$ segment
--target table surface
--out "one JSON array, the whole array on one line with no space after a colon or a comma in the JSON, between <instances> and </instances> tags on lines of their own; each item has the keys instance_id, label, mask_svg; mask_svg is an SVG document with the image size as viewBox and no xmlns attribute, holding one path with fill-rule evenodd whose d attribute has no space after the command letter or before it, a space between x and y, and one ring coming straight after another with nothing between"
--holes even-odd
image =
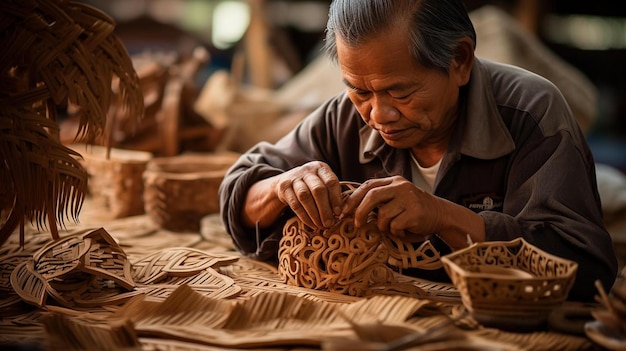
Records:
<instances>
[{"instance_id":1,"label":"table surface","mask_svg":"<svg viewBox=\"0 0 626 351\"><path fill-rule=\"evenodd\" d=\"M290 350L325 350L380 349L403 336L419 334L426 331L420 350L485 350L570 350L599 349L596 345L583 334L548 328L540 330L519 332L482 326L466 313L457 290L453 285L397 275L398 283L417 285L420 295L414 296L394 292L393 287L374 296L356 297L283 284L276 267L242 256L236 251L217 214L205 217L199 232L173 232L159 228L147 215L110 219L104 207L87 199L78 223L66 223L66 229L61 231L61 237L102 228L120 245L134 269L135 280L143 282L127 293L129 298L113 305L59 305L53 296L47 296L45 307L39 308L26 304L11 290L10 275L8 257L26 259L51 240L50 232L26 226L24 250L19 248L19 237L17 232L0 249L0 292L0 345L29 345L44 348L72 347L105 348L126 343L142 350L212 350L235 349ZM164 279L155 277L154 261L170 267L158 267L160 273L167 271L170 277ZM170 258L177 252L186 252L188 257L173 265ZM151 278L139 278L139 267L152 268ZM567 303L566 307L580 307Z\"/></svg>"}]
</instances>

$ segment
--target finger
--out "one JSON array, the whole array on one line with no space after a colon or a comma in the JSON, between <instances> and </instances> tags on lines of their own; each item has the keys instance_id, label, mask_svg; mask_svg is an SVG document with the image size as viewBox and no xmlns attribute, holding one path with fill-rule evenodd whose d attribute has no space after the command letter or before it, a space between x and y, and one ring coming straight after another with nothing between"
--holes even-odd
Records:
<instances>
[{"instance_id":1,"label":"finger","mask_svg":"<svg viewBox=\"0 0 626 351\"><path fill-rule=\"evenodd\" d=\"M392 191L387 190L383 187L375 187L366 192L361 201L356 208L355 213L354 211L355 225L358 227L365 224L367 221L369 214L373 211L386 203L391 201L394 196Z\"/></svg>"},{"instance_id":2,"label":"finger","mask_svg":"<svg viewBox=\"0 0 626 351\"><path fill-rule=\"evenodd\" d=\"M314 223L309 216L306 210L300 201L293 187L296 181L293 181L291 187L285 188L283 192L283 197L285 202L292 210L295 214L303 223L312 228L316 228Z\"/></svg>"},{"instance_id":3,"label":"finger","mask_svg":"<svg viewBox=\"0 0 626 351\"><path fill-rule=\"evenodd\" d=\"M293 188L296 196L310 222L313 224L312 228L324 228L319 212L319 207L315 197L312 192L308 185L306 180L302 179L296 179L293 184ZM314 181L308 180L308 181L313 183L312 187L318 188ZM314 190L318 192L320 190Z\"/></svg>"},{"instance_id":4,"label":"finger","mask_svg":"<svg viewBox=\"0 0 626 351\"><path fill-rule=\"evenodd\" d=\"M401 215L405 212L405 209L396 203L390 202L391 203L382 204L378 206L377 217L377 225L379 229L383 232L387 232L396 235L400 234L404 234L404 226L399 223L401 219Z\"/></svg>"},{"instance_id":5,"label":"finger","mask_svg":"<svg viewBox=\"0 0 626 351\"><path fill-rule=\"evenodd\" d=\"M403 213L401 213L397 216L391 219L391 220L388 226L388 232L392 235L396 236L397 237L404 238L406 235L407 230L406 229L406 223L403 219L404 214L403 216L404 210Z\"/></svg>"},{"instance_id":6,"label":"finger","mask_svg":"<svg viewBox=\"0 0 626 351\"><path fill-rule=\"evenodd\" d=\"M335 222L335 217L332 208L329 190L319 177L315 176L306 176L304 180L311 194L316 207L310 209L315 211L315 213L308 213L314 221L319 218L320 226L326 228L331 227Z\"/></svg>"},{"instance_id":7,"label":"finger","mask_svg":"<svg viewBox=\"0 0 626 351\"><path fill-rule=\"evenodd\" d=\"M354 212L358 205L362 202L363 198L367 193L367 187L364 183L351 191L349 195L346 198L342 199L342 207L340 215L341 217L345 216Z\"/></svg>"},{"instance_id":8,"label":"finger","mask_svg":"<svg viewBox=\"0 0 626 351\"><path fill-rule=\"evenodd\" d=\"M383 178L381 179L371 179L363 183L351 192L350 196L344 199L344 204L342 208L342 215L346 215L353 212L361 205L364 200L366 195L368 195L370 191L376 188L384 186L391 184L392 180L389 178ZM374 206L369 210L373 210L376 206Z\"/></svg>"},{"instance_id":9,"label":"finger","mask_svg":"<svg viewBox=\"0 0 626 351\"><path fill-rule=\"evenodd\" d=\"M343 199L340 181L333 171L329 167L325 166L318 169L317 174L321 180L324 184L327 191L332 213L332 218L331 218L334 222L334 217L340 215L341 211L341 207L343 203Z\"/></svg>"}]
</instances>

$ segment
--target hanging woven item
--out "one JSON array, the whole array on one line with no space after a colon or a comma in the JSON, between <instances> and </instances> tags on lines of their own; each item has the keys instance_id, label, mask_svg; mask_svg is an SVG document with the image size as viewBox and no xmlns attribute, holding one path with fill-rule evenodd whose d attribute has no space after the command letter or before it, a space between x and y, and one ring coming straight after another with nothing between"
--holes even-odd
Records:
<instances>
[{"instance_id":1,"label":"hanging woven item","mask_svg":"<svg viewBox=\"0 0 626 351\"><path fill-rule=\"evenodd\" d=\"M19 227L23 228L25 218L41 228L47 223L54 238L58 240L57 220L61 225L65 219L78 217L86 191L87 175L76 159L81 155L59 143L58 109L72 107L80 117L76 138L89 143L106 130L109 107L115 104L123 107L129 116L137 120L143 115L144 105L138 78L126 49L114 32L115 21L98 9L79 2L62 0L7 0L0 3L0 126L0 171L0 246Z\"/></svg>"}]
</instances>

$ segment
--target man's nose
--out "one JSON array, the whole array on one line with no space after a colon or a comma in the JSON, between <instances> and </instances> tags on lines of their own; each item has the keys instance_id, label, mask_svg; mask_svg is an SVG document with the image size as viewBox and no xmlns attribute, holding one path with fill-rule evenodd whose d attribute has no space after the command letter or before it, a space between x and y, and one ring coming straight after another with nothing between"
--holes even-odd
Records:
<instances>
[{"instance_id":1,"label":"man's nose","mask_svg":"<svg viewBox=\"0 0 626 351\"><path fill-rule=\"evenodd\" d=\"M397 109L388 101L383 97L376 97L371 101L370 119L379 124L386 124L395 121L399 118L399 113Z\"/></svg>"}]
</instances>

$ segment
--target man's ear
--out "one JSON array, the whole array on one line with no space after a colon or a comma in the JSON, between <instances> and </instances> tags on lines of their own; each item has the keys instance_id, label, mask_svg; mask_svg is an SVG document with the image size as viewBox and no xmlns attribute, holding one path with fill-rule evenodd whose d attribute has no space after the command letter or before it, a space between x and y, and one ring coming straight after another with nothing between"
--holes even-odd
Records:
<instances>
[{"instance_id":1,"label":"man's ear","mask_svg":"<svg viewBox=\"0 0 626 351\"><path fill-rule=\"evenodd\" d=\"M451 64L450 70L450 74L456 77L458 86L462 86L467 84L469 80L475 57L474 54L474 42L468 37L464 37L459 40L456 50L454 58Z\"/></svg>"}]
</instances>

